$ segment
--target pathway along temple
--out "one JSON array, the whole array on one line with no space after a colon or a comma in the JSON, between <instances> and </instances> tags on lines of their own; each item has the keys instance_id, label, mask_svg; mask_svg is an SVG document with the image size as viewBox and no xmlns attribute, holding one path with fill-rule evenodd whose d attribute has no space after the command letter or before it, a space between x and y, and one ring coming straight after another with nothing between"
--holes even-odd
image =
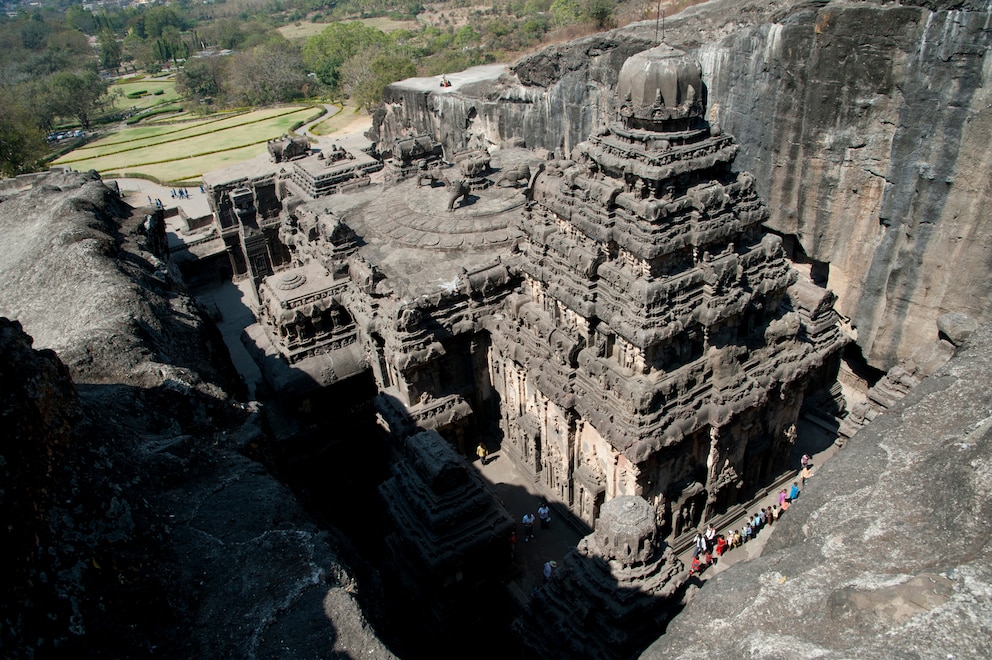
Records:
<instances>
[{"instance_id":1,"label":"pathway along temple","mask_svg":"<svg viewBox=\"0 0 992 660\"><path fill-rule=\"evenodd\" d=\"M730 169L739 147L733 138L705 122L706 97L698 61L664 44L628 59L618 75L619 119L575 147L569 159L549 162L532 182L533 201L518 225L525 235L518 267L524 278L518 291L507 297L504 314L491 317L490 378L501 399L502 451L591 527L605 501L624 495L640 495L655 507L664 535L679 535L741 500L785 465L805 394L834 381L843 344L831 293L798 276L786 260L779 240L760 226L769 214L755 193L752 176Z\"/></svg>"}]
</instances>

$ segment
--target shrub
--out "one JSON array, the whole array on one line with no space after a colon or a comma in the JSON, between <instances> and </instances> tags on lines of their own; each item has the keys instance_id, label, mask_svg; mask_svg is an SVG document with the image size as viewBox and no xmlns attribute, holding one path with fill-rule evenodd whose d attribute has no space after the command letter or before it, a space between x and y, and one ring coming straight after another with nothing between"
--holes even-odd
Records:
<instances>
[{"instance_id":1,"label":"shrub","mask_svg":"<svg viewBox=\"0 0 992 660\"><path fill-rule=\"evenodd\" d=\"M128 92L125 96L129 99L137 99L147 94L147 90L135 90L137 91Z\"/></svg>"}]
</instances>

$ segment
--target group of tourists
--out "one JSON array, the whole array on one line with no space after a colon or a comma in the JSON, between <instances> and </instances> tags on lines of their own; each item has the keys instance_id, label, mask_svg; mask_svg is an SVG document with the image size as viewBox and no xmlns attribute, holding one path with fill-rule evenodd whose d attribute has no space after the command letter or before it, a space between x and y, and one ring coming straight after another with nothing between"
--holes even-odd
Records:
<instances>
[{"instance_id":1,"label":"group of tourists","mask_svg":"<svg viewBox=\"0 0 992 660\"><path fill-rule=\"evenodd\" d=\"M725 534L719 533L711 523L704 532L698 532L695 537L693 555L689 575L699 574L715 561L714 555L718 558L723 556L725 552L743 545L756 537L759 531L774 524L800 494L800 488L798 480L788 488L782 488L778 494L778 503L762 508L756 513L746 515L743 526ZM811 475L812 465L809 456L804 454L801 461L802 467L800 474L804 486Z\"/></svg>"},{"instance_id":2,"label":"group of tourists","mask_svg":"<svg viewBox=\"0 0 992 660\"><path fill-rule=\"evenodd\" d=\"M170 192L172 199L188 199L190 198L188 190L184 188L173 188ZM201 191L202 193L202 186Z\"/></svg>"},{"instance_id":3,"label":"group of tourists","mask_svg":"<svg viewBox=\"0 0 992 660\"><path fill-rule=\"evenodd\" d=\"M534 538L534 524L539 518L542 529L549 529L552 521L550 506L547 503L542 501L537 510L537 518L532 512L525 513L522 518L522 523L524 530L524 541L526 542Z\"/></svg>"}]
</instances>

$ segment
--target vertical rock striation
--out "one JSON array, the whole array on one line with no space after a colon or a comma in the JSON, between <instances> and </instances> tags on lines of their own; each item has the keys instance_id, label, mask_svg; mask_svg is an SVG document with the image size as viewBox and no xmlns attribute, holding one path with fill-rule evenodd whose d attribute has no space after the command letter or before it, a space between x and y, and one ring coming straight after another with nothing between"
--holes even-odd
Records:
<instances>
[{"instance_id":1,"label":"vertical rock striation","mask_svg":"<svg viewBox=\"0 0 992 660\"><path fill-rule=\"evenodd\" d=\"M768 225L781 233L795 235L809 258L830 264L828 285L839 294L839 311L850 317L859 334L858 342L870 363L886 369L936 336L935 319L951 309L988 320L991 255L982 224L990 193L983 174L992 156L987 147L992 121L987 90L990 7L989 2L904 4L831 2L800 7L775 22L746 29L700 47L699 55L711 96L721 99L712 116L737 136L743 146L738 165L756 174L758 188L772 209Z\"/></svg>"}]
</instances>

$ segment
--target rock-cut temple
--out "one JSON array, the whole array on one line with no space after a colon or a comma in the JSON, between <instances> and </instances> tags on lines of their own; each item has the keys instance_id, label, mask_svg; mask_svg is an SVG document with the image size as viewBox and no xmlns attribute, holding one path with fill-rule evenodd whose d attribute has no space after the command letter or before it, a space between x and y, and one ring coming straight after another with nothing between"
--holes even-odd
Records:
<instances>
[{"instance_id":1,"label":"rock-cut temple","mask_svg":"<svg viewBox=\"0 0 992 660\"><path fill-rule=\"evenodd\" d=\"M243 333L268 386L286 411L307 422L332 410L369 408L410 468L394 470L383 493L425 493L422 504L392 502L397 547L415 545L425 559L435 538L456 567L474 552L488 553L502 532L479 544L472 519L504 529L507 515L495 498L473 498L471 512L452 493L476 483L454 465L484 439L523 472L548 499L595 530L603 508L616 498L637 498L655 514L643 533L655 549L747 499L785 467L803 402L834 383L843 345L832 293L793 270L778 238L762 227L769 213L755 192L753 176L735 171L736 140L706 121L706 91L696 59L663 45L628 58L618 76L615 119L570 151L552 159L516 143L493 145L477 139L468 152L439 154L444 117L433 117L434 133L396 128L397 142L332 160L311 154L267 172L208 178L224 270L251 284L257 322ZM336 194L300 193L299 173L364 161L373 156L386 160L388 185L337 181ZM430 564L423 572L451 576L446 567ZM431 457L408 458L418 448L431 447ZM450 455L436 445L440 437L450 445ZM432 533L403 539L418 529Z\"/></svg>"},{"instance_id":2,"label":"rock-cut temple","mask_svg":"<svg viewBox=\"0 0 992 660\"><path fill-rule=\"evenodd\" d=\"M486 321L492 337L490 376L501 401L502 450L590 525L605 501L621 495L640 495L655 506L666 534L678 534L734 504L781 467L787 457L803 397L835 375L842 343L831 293L799 277L786 259L779 239L761 227L768 213L756 193L752 176L731 170L738 144L705 121L705 96L698 62L680 51L663 46L629 57L618 78L618 120L575 147L569 159L548 162L532 183L533 201L517 223L524 235L516 264L522 280L501 311Z\"/></svg>"}]
</instances>

